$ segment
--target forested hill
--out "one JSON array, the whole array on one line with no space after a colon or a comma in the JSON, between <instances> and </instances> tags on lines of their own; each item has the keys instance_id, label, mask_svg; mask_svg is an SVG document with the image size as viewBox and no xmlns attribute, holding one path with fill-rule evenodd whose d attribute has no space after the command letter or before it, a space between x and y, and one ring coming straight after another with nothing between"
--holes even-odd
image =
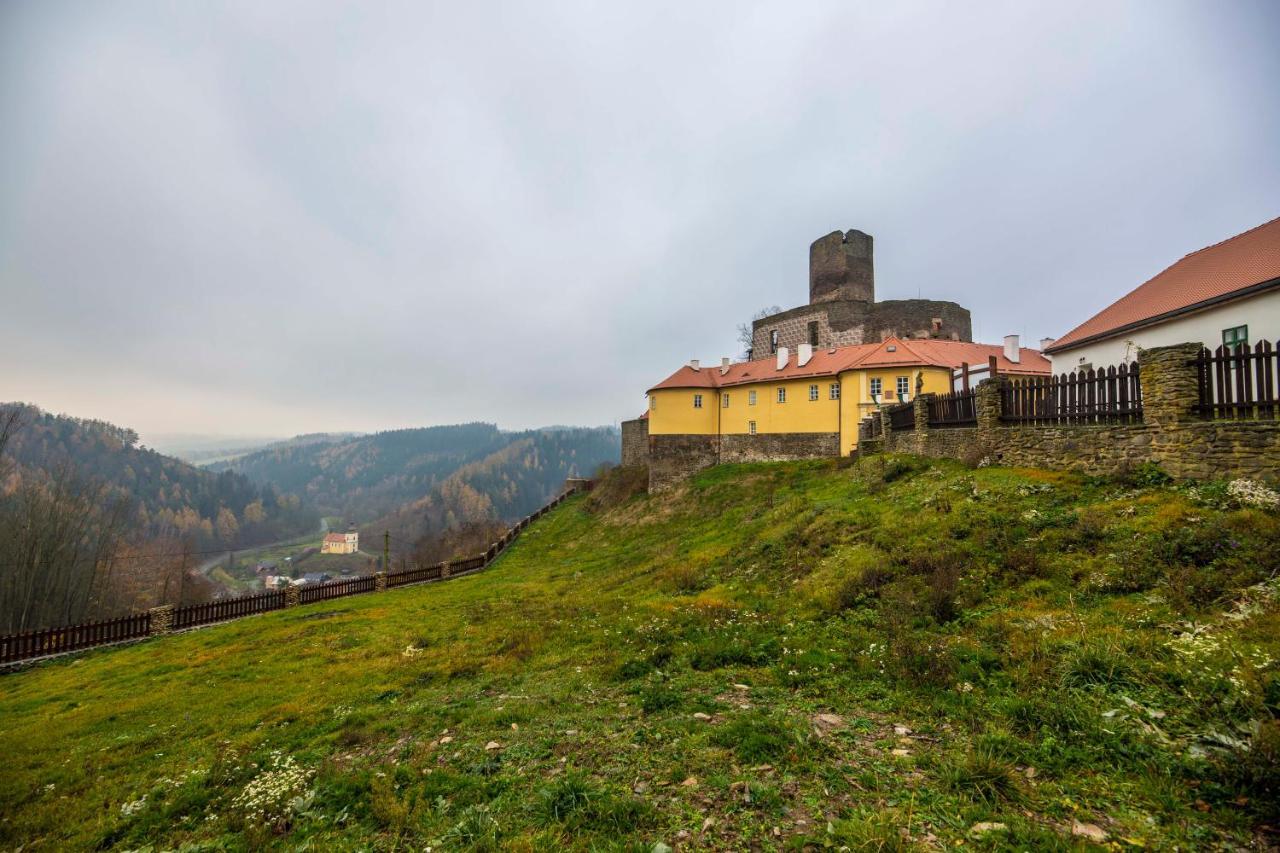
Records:
<instances>
[{"instance_id":1,"label":"forested hill","mask_svg":"<svg viewBox=\"0 0 1280 853\"><path fill-rule=\"evenodd\" d=\"M617 461L620 448L619 433L611 428L502 432L493 424L471 423L458 425L388 431L339 441L269 448L214 466L210 470L239 472L259 483L270 483L284 491L295 492L324 513L363 523L390 515L441 490L454 474L475 463L481 466L474 475L474 487L488 497L503 518L518 516L555 491L566 475L591 473L600 463ZM523 442L537 446L538 455L513 454L513 468L500 475L496 463L484 464L500 451Z\"/></svg>"},{"instance_id":2,"label":"forested hill","mask_svg":"<svg viewBox=\"0 0 1280 853\"><path fill-rule=\"evenodd\" d=\"M618 432L611 428L561 428L520 433L504 433L510 442L483 458L463 465L436 486L429 493L364 526L364 535L375 539L387 530L399 541L398 550L411 543L438 540L445 532L473 525L490 525L513 521L531 513L561 491L566 477L590 475L602 462L616 462L620 452Z\"/></svg>"},{"instance_id":3,"label":"forested hill","mask_svg":"<svg viewBox=\"0 0 1280 853\"><path fill-rule=\"evenodd\" d=\"M319 526L319 516L298 497L230 471L214 473L138 445L138 435L133 430L100 421L51 414L33 406L22 406L18 427L10 437L6 453L12 468L0 488L0 494L18 494L24 484L56 483L70 478L106 488L105 498L123 498L134 518L129 526L139 537L183 537L193 548L240 547L313 531ZM1 404L0 410L12 411L16 404Z\"/></svg>"}]
</instances>

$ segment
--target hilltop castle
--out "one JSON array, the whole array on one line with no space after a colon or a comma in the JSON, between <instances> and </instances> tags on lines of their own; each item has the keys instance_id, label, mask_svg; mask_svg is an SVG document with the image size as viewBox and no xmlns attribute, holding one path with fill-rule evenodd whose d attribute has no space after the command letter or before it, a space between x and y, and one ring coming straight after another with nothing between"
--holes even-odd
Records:
<instances>
[{"instance_id":1,"label":"hilltop castle","mask_svg":"<svg viewBox=\"0 0 1280 853\"><path fill-rule=\"evenodd\" d=\"M872 236L852 229L823 236L810 246L809 304L754 321L751 352L746 361L704 367L696 359L647 391L648 409L644 416L622 423L622 463L648 466L651 491L666 488L694 471L717 463L843 456L857 449L864 420L876 417L885 404L912 401L918 394L951 392L955 371L973 365L994 366L1005 375L1046 375L1050 364L1038 351L1020 347L1016 334L1007 337L1002 346L972 343L970 311L953 302L922 299L875 302Z\"/></svg>"},{"instance_id":2,"label":"hilltop castle","mask_svg":"<svg viewBox=\"0 0 1280 853\"><path fill-rule=\"evenodd\" d=\"M891 337L906 339L939 339L968 342L972 340L970 311L954 302L923 299L875 301L873 238L860 230L834 231L810 245L809 303L754 321L750 359L775 355L781 347L795 353L802 343L817 349L880 342Z\"/></svg>"}]
</instances>

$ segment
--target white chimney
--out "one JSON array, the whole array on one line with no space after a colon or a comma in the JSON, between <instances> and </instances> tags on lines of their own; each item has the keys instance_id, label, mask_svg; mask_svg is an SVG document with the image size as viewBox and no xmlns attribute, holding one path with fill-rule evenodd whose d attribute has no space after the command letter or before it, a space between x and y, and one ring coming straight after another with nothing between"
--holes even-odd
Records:
<instances>
[{"instance_id":1,"label":"white chimney","mask_svg":"<svg viewBox=\"0 0 1280 853\"><path fill-rule=\"evenodd\" d=\"M1004 355L1007 361L1016 364L1020 362L1020 356L1019 335L1013 334L1004 336Z\"/></svg>"},{"instance_id":2,"label":"white chimney","mask_svg":"<svg viewBox=\"0 0 1280 853\"><path fill-rule=\"evenodd\" d=\"M1056 341L1056 338L1050 337L1045 337L1039 340L1039 346L1042 352L1050 346Z\"/></svg>"},{"instance_id":3,"label":"white chimney","mask_svg":"<svg viewBox=\"0 0 1280 853\"><path fill-rule=\"evenodd\" d=\"M729 370L731 362L731 359L727 357L722 357L721 361L720 372L721 375L725 375Z\"/></svg>"},{"instance_id":4,"label":"white chimney","mask_svg":"<svg viewBox=\"0 0 1280 853\"><path fill-rule=\"evenodd\" d=\"M799 344L797 355L797 365L803 367L813 358L813 347L808 342Z\"/></svg>"},{"instance_id":5,"label":"white chimney","mask_svg":"<svg viewBox=\"0 0 1280 853\"><path fill-rule=\"evenodd\" d=\"M789 351L787 347L778 347L777 354L776 370L782 370L787 366L789 358Z\"/></svg>"},{"instance_id":6,"label":"white chimney","mask_svg":"<svg viewBox=\"0 0 1280 853\"><path fill-rule=\"evenodd\" d=\"M692 370L697 371L700 369L700 361L697 359L693 359L689 361L689 366Z\"/></svg>"}]
</instances>

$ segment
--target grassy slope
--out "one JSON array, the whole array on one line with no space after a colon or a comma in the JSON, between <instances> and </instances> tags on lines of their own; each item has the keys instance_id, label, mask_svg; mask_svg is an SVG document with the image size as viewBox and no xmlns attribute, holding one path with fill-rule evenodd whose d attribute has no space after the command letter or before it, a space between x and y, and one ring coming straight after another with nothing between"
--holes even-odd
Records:
<instances>
[{"instance_id":1,"label":"grassy slope","mask_svg":"<svg viewBox=\"0 0 1280 853\"><path fill-rule=\"evenodd\" d=\"M721 467L674 497L644 497L591 513L578 498L536 525L488 572L452 582L347 599L53 663L0 679L0 847L252 847L262 844L384 849L505 845L520 849L648 849L655 842L729 848L833 843L880 850L910 844L1049 848L1084 844L1064 834L1074 821L1097 825L1115 842L1161 847L1248 841L1275 802L1275 747L1219 752L1208 741L1248 740L1247 723L1276 713L1279 603L1255 586L1241 619L1224 618L1239 590L1275 572L1277 517L1253 510L1219 510L1174 489L1126 487L1057 474L893 460L845 470L826 463ZM1208 626L1192 646L1175 638L1191 619ZM1006 826L976 838L969 830L979 820Z\"/></svg>"}]
</instances>

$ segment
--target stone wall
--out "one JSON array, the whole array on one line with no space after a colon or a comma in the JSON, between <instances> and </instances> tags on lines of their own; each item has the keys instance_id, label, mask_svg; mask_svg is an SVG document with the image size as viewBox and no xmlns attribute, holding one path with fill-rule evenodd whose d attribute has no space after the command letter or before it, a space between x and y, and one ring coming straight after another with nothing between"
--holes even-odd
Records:
<instances>
[{"instance_id":1,"label":"stone wall","mask_svg":"<svg viewBox=\"0 0 1280 853\"><path fill-rule=\"evenodd\" d=\"M650 492L658 492L668 489L700 470L717 464L836 457L839 452L839 433L732 434L718 437L702 435L656 435L649 438Z\"/></svg>"},{"instance_id":2,"label":"stone wall","mask_svg":"<svg viewBox=\"0 0 1280 853\"><path fill-rule=\"evenodd\" d=\"M975 427L930 429L919 413L927 411L927 394L918 398L916 430L886 433L885 445L888 450L959 459L970 454L986 456L995 464L1075 470L1104 476L1144 462L1153 462L1178 479L1250 478L1271 482L1280 482L1280 421L1201 420L1191 409L1197 398L1196 369L1188 364L1199 349L1199 344L1186 344L1143 351L1139 355L1144 413L1141 423L1106 425L1055 425L1007 424L1000 421L1000 379L984 381L978 388L978 423Z\"/></svg>"},{"instance_id":3,"label":"stone wall","mask_svg":"<svg viewBox=\"0 0 1280 853\"><path fill-rule=\"evenodd\" d=\"M626 466L639 466L648 465L649 461L648 418L638 418L622 422L621 427L621 465Z\"/></svg>"},{"instance_id":4,"label":"stone wall","mask_svg":"<svg viewBox=\"0 0 1280 853\"><path fill-rule=\"evenodd\" d=\"M837 456L839 452L839 432L821 433L736 434L722 436L719 462L726 463L765 461L783 461Z\"/></svg>"},{"instance_id":5,"label":"stone wall","mask_svg":"<svg viewBox=\"0 0 1280 853\"><path fill-rule=\"evenodd\" d=\"M719 441L716 435L664 434L649 436L649 489L652 494L667 490L697 471L717 464L719 456Z\"/></svg>"},{"instance_id":6,"label":"stone wall","mask_svg":"<svg viewBox=\"0 0 1280 853\"><path fill-rule=\"evenodd\" d=\"M776 329L780 335L778 345L795 352L799 344L810 342L809 322L818 322L818 349L877 342L887 337L930 337L966 341L972 341L971 317L968 310L953 302L918 299L914 300L894 300L876 303L856 301L835 301L797 307L753 322L753 358L763 358L771 355L770 332ZM940 327L933 320L941 320Z\"/></svg>"}]
</instances>

